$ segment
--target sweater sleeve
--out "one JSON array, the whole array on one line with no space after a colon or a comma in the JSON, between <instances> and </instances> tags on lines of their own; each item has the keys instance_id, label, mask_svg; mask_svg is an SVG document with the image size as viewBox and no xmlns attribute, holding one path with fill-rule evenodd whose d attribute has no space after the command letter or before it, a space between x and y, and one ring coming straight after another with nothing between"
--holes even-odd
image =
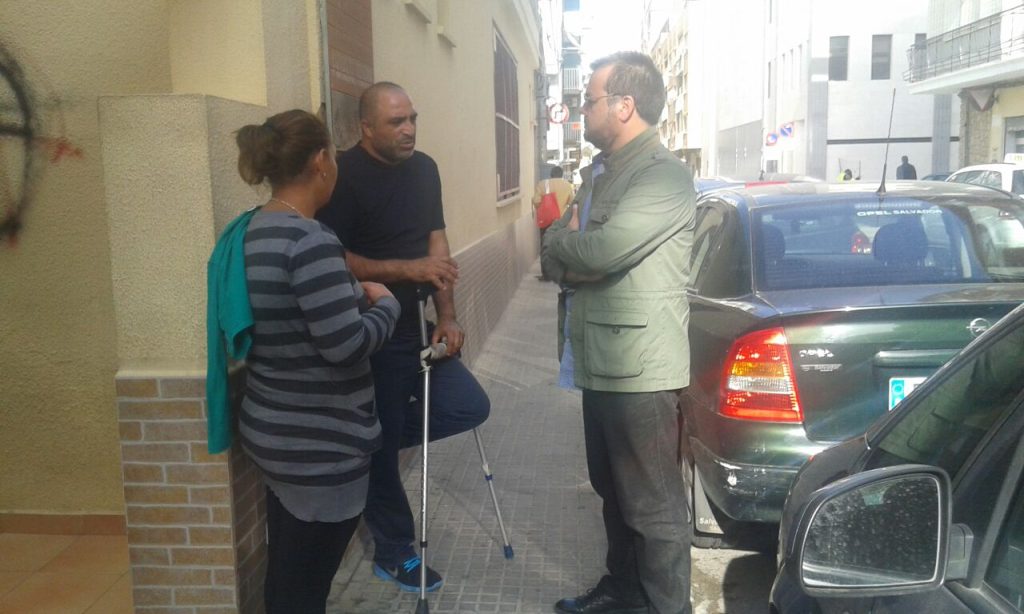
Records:
<instances>
[{"instance_id":1,"label":"sweater sleeve","mask_svg":"<svg viewBox=\"0 0 1024 614\"><path fill-rule=\"evenodd\" d=\"M346 266L341 245L336 238L325 232L309 233L297 242L289 262L292 288L310 331L313 344L324 359L345 366L352 366L366 359L381 347L393 332L400 310L398 302L390 297L384 298L361 314L358 305L362 290L353 279Z\"/></svg>"}]
</instances>

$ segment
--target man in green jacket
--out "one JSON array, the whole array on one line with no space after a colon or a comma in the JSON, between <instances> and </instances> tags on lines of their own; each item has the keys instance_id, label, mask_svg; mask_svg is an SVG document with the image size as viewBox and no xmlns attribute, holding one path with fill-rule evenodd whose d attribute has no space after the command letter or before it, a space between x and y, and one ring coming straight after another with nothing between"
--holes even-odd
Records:
<instances>
[{"instance_id":1,"label":"man in green jacket","mask_svg":"<svg viewBox=\"0 0 1024 614\"><path fill-rule=\"evenodd\" d=\"M584 101L585 138L602 151L583 173L584 182L567 213L547 230L542 250L543 272L566 287L561 323L569 330L560 354L564 371L571 368L574 384L581 389L589 478L603 502L603 515L608 544L607 574L586 594L558 601L554 610L563 613L635 612L690 613L690 528L686 489L678 468L679 430L678 393L689 381L688 306L685 292L693 237L695 198L692 177L684 165L660 144L655 127L666 101L662 77L648 56L624 51L594 62Z\"/></svg>"}]
</instances>

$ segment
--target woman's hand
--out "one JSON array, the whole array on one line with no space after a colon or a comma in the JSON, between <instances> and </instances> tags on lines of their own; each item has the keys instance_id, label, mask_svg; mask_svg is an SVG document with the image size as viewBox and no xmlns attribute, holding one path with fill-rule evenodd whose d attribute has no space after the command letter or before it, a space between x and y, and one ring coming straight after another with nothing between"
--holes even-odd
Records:
<instances>
[{"instance_id":1,"label":"woman's hand","mask_svg":"<svg viewBox=\"0 0 1024 614\"><path fill-rule=\"evenodd\" d=\"M367 298L371 305L375 305L382 297L393 297L392 292L384 285L376 282L364 281L360 283Z\"/></svg>"}]
</instances>

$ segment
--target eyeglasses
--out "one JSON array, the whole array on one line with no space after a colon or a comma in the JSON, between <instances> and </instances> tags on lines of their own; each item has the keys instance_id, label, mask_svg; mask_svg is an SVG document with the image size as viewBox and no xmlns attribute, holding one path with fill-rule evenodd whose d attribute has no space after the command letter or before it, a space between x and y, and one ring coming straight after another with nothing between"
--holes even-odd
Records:
<instances>
[{"instance_id":1,"label":"eyeglasses","mask_svg":"<svg viewBox=\"0 0 1024 614\"><path fill-rule=\"evenodd\" d=\"M592 108L597 102L605 98L614 97L620 97L623 95L617 94L606 94L608 95L603 95L596 98L589 98L585 97L583 103L582 107L586 109Z\"/></svg>"}]
</instances>

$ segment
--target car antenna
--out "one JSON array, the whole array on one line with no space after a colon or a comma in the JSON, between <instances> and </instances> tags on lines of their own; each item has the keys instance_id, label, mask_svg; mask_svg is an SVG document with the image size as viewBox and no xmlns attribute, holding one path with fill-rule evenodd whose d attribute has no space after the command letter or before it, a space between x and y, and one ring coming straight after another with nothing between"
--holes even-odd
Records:
<instances>
[{"instance_id":1,"label":"car antenna","mask_svg":"<svg viewBox=\"0 0 1024 614\"><path fill-rule=\"evenodd\" d=\"M886 141L886 146L883 164L882 176L880 185L876 191L877 195L881 196L886 193L885 182L887 170L887 164L889 151L889 147L891 142L891 134L893 115L895 103L896 89L894 86L893 91L887 138Z\"/></svg>"}]
</instances>

